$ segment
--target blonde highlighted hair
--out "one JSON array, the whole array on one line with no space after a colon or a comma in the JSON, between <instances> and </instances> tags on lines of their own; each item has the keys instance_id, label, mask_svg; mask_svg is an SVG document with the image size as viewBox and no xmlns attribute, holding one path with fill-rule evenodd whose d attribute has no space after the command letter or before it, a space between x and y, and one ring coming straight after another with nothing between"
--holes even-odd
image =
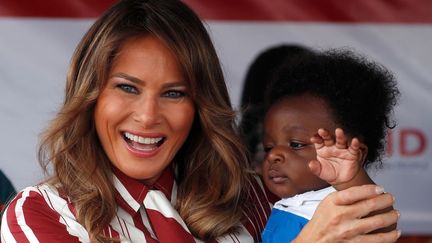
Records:
<instances>
[{"instance_id":1,"label":"blonde highlighted hair","mask_svg":"<svg viewBox=\"0 0 432 243\"><path fill-rule=\"evenodd\" d=\"M241 206L246 200L248 188L247 159L244 148L235 131L235 114L232 109L219 61L207 31L196 14L180 1L172 0L124 0L119 2L104 13L93 25L81 40L72 58L67 78L65 100L61 109L43 135L39 151L39 161L45 169L52 166L53 172L50 183L59 185L75 204L78 220L88 231L92 240L103 241L103 230L115 215L116 208L110 163L100 143L95 129L94 110L100 90L104 87L112 62L121 46L127 39L152 34L162 40L178 59L185 77L190 87L197 112L191 133L175 158L178 169L177 181L179 190L176 206L180 214L193 234L203 240L213 239L225 234L235 232L243 217Z\"/></svg>"}]
</instances>

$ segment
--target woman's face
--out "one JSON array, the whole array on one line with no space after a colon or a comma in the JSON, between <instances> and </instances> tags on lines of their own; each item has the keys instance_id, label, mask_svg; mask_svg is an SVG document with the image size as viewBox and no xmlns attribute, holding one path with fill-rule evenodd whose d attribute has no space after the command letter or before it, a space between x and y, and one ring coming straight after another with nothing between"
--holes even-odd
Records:
<instances>
[{"instance_id":1,"label":"woman's face","mask_svg":"<svg viewBox=\"0 0 432 243\"><path fill-rule=\"evenodd\" d=\"M106 85L98 98L95 111L96 130L104 150L113 165L130 177L141 180L148 185L152 184L158 179L162 172L171 162L178 151L185 141L190 131L194 119L195 111L194 103L189 95L190 91L175 57L162 41L150 35L128 40L123 44L114 60Z\"/></svg>"},{"instance_id":2,"label":"woman's face","mask_svg":"<svg viewBox=\"0 0 432 243\"><path fill-rule=\"evenodd\" d=\"M321 189L329 185L326 182L320 179L310 171L308 165L309 161L316 159L316 149L309 139L317 132L319 128L325 128L333 132L336 128L332 115L323 100L309 95L300 95L302 96L284 98L272 105L266 115L264 122L264 130L263 145L266 152L266 157L262 166L263 179L270 191L282 198L291 197L308 191Z\"/></svg>"}]
</instances>

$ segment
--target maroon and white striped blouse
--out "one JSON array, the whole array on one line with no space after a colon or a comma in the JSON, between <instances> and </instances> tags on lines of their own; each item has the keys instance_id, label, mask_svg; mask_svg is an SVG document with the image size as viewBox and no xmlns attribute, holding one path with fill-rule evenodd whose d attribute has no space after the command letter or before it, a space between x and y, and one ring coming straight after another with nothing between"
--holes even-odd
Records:
<instances>
[{"instance_id":1,"label":"maroon and white striped blouse","mask_svg":"<svg viewBox=\"0 0 432 243\"><path fill-rule=\"evenodd\" d=\"M177 187L171 170L166 170L151 189L136 180L128 177L114 168L114 175L113 179L116 190L117 214L112 220L109 226L104 229L104 235L118 239L122 242L201 242L191 235L187 227L173 206L176 198ZM1 228L1 239L3 243L20 242L90 242L87 230L76 220L74 206L66 196L59 192L53 185L43 184L38 186L28 187L23 190L15 197L4 211ZM247 220L242 224L239 233L226 235L217 239L217 242L258 242L271 210L271 207L260 180L251 181L253 190L250 196L251 203L255 206L243 210Z\"/></svg>"}]
</instances>

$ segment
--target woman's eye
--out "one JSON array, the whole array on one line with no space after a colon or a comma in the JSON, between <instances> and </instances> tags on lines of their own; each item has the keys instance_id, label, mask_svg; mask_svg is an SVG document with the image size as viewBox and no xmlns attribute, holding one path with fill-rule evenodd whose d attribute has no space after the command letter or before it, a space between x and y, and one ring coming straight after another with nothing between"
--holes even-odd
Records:
<instances>
[{"instance_id":1,"label":"woman's eye","mask_svg":"<svg viewBox=\"0 0 432 243\"><path fill-rule=\"evenodd\" d=\"M297 142L290 142L289 144L290 148L294 149L295 150L300 149L306 146L306 144Z\"/></svg>"},{"instance_id":2,"label":"woman's eye","mask_svg":"<svg viewBox=\"0 0 432 243\"><path fill-rule=\"evenodd\" d=\"M138 92L138 91L134 86L126 84L120 84L116 86L121 89L123 91L127 93L137 94Z\"/></svg>"},{"instance_id":3,"label":"woman's eye","mask_svg":"<svg viewBox=\"0 0 432 243\"><path fill-rule=\"evenodd\" d=\"M180 98L186 96L186 93L182 91L175 90L171 90L166 92L161 96L165 97L170 98Z\"/></svg>"}]
</instances>

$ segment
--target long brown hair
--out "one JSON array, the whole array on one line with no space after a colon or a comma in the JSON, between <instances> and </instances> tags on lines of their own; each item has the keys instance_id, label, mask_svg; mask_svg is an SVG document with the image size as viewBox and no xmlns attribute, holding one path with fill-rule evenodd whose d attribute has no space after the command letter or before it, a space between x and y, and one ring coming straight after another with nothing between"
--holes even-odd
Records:
<instances>
[{"instance_id":1,"label":"long brown hair","mask_svg":"<svg viewBox=\"0 0 432 243\"><path fill-rule=\"evenodd\" d=\"M116 212L116 208L110 163L100 144L95 130L94 109L100 91L104 87L113 59L122 44L129 38L146 35L154 35L163 41L177 57L190 88L197 112L192 130L187 140L176 156L178 191L177 209L193 234L201 239L208 240L235 231L243 217L240 202L244 202L247 195L248 176L246 171L247 159L244 147L236 134L234 124L235 114L232 110L229 97L220 64L211 40L203 24L196 14L180 1L172 0L125 0L119 2L103 14L93 25L81 40L72 58L67 78L65 100L63 106L44 134L39 151L39 161L46 170L52 163L54 174L49 182L60 186L75 204L78 220L88 231L92 239L102 240L102 231L110 222Z\"/></svg>"}]
</instances>

